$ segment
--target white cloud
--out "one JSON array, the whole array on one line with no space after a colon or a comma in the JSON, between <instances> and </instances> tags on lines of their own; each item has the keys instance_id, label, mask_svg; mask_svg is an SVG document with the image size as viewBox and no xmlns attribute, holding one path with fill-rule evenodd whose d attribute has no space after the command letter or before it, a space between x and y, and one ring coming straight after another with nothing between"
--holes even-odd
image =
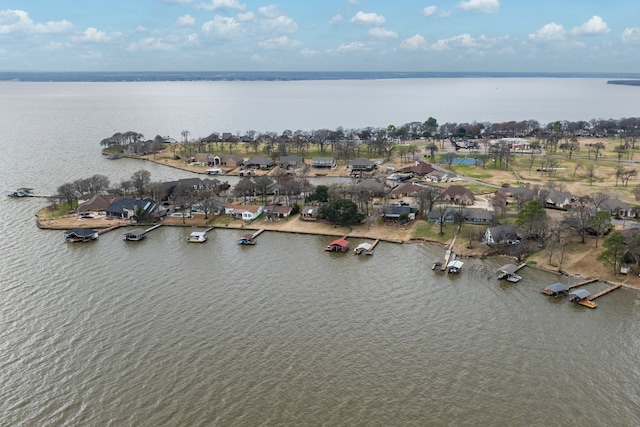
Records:
<instances>
[{"instance_id":1,"label":"white cloud","mask_svg":"<svg viewBox=\"0 0 640 427\"><path fill-rule=\"evenodd\" d=\"M373 27L375 28L371 28L368 32L370 36L381 39L394 39L398 37L398 34L392 31L379 27Z\"/></svg>"},{"instance_id":2,"label":"white cloud","mask_svg":"<svg viewBox=\"0 0 640 427\"><path fill-rule=\"evenodd\" d=\"M377 26L385 24L385 17L381 15L374 13L367 13L360 11L351 19L352 24L353 23L367 25L377 25Z\"/></svg>"},{"instance_id":3,"label":"white cloud","mask_svg":"<svg viewBox=\"0 0 640 427\"><path fill-rule=\"evenodd\" d=\"M61 21L50 21L44 24L35 24L35 32L45 34L63 34L68 32L73 29L73 24L68 21L65 20Z\"/></svg>"},{"instance_id":4,"label":"white cloud","mask_svg":"<svg viewBox=\"0 0 640 427\"><path fill-rule=\"evenodd\" d=\"M211 11L221 9L226 9L245 10L246 6L240 3L236 0L212 0L208 3L202 3L195 7L198 9L202 9Z\"/></svg>"},{"instance_id":5,"label":"white cloud","mask_svg":"<svg viewBox=\"0 0 640 427\"><path fill-rule=\"evenodd\" d=\"M177 18L176 23L177 26L182 27L194 27L195 25L195 20L191 15L187 14L185 15Z\"/></svg>"},{"instance_id":6,"label":"white cloud","mask_svg":"<svg viewBox=\"0 0 640 427\"><path fill-rule=\"evenodd\" d=\"M571 35L591 35L602 34L610 32L610 30L606 22L599 16L594 16L579 26L575 27L571 30Z\"/></svg>"},{"instance_id":7,"label":"white cloud","mask_svg":"<svg viewBox=\"0 0 640 427\"><path fill-rule=\"evenodd\" d=\"M422 14L425 16L430 17L428 16L433 16L437 11L438 10L437 6L433 5L431 5L424 8L423 7Z\"/></svg>"},{"instance_id":8,"label":"white cloud","mask_svg":"<svg viewBox=\"0 0 640 427\"><path fill-rule=\"evenodd\" d=\"M360 4L359 0L347 0L347 3L352 6L356 6L360 5Z\"/></svg>"},{"instance_id":9,"label":"white cloud","mask_svg":"<svg viewBox=\"0 0 640 427\"><path fill-rule=\"evenodd\" d=\"M404 40L400 43L400 48L407 50L413 51L426 49L428 45L424 37L417 34Z\"/></svg>"},{"instance_id":10,"label":"white cloud","mask_svg":"<svg viewBox=\"0 0 640 427\"><path fill-rule=\"evenodd\" d=\"M499 0L465 0L458 3L457 7L465 11L471 12L482 13L495 13L499 11L500 5Z\"/></svg>"},{"instance_id":11,"label":"white cloud","mask_svg":"<svg viewBox=\"0 0 640 427\"><path fill-rule=\"evenodd\" d=\"M51 21L44 23L40 23L34 24L32 20L29 18L28 13L22 10L0 10L0 34L8 34L18 32L32 33L49 34L61 34L69 32L73 29L73 24L67 20L57 21Z\"/></svg>"},{"instance_id":12,"label":"white cloud","mask_svg":"<svg viewBox=\"0 0 640 427\"><path fill-rule=\"evenodd\" d=\"M148 30L147 28L142 25L140 25L136 27L134 31L137 32L147 32Z\"/></svg>"},{"instance_id":13,"label":"white cloud","mask_svg":"<svg viewBox=\"0 0 640 427\"><path fill-rule=\"evenodd\" d=\"M52 42L47 43L43 48L43 50L50 51L54 51L62 49L64 47L63 43L50 41Z\"/></svg>"},{"instance_id":14,"label":"white cloud","mask_svg":"<svg viewBox=\"0 0 640 427\"><path fill-rule=\"evenodd\" d=\"M231 35L241 29L240 24L237 20L231 17L224 17L216 15L213 20L206 22L202 25L202 31L208 35L212 33L220 35Z\"/></svg>"},{"instance_id":15,"label":"white cloud","mask_svg":"<svg viewBox=\"0 0 640 427\"><path fill-rule=\"evenodd\" d=\"M286 36L282 36L280 37L274 38L262 41L258 43L258 46L268 50L288 48L296 48L301 46L303 44L299 41L290 39Z\"/></svg>"},{"instance_id":16,"label":"white cloud","mask_svg":"<svg viewBox=\"0 0 640 427\"><path fill-rule=\"evenodd\" d=\"M333 52L342 53L357 52L365 50L366 45L364 43L360 42L352 42L352 43L340 45L338 48L334 49L330 49L326 52L333 53Z\"/></svg>"},{"instance_id":17,"label":"white cloud","mask_svg":"<svg viewBox=\"0 0 640 427\"><path fill-rule=\"evenodd\" d=\"M336 15L334 15L329 21L329 25L335 25L342 21L343 21L344 17L342 15L338 14Z\"/></svg>"},{"instance_id":18,"label":"white cloud","mask_svg":"<svg viewBox=\"0 0 640 427\"><path fill-rule=\"evenodd\" d=\"M242 13L238 13L236 17L236 19L240 22L247 22L252 21L255 19L255 15L253 12L249 11L249 12Z\"/></svg>"},{"instance_id":19,"label":"white cloud","mask_svg":"<svg viewBox=\"0 0 640 427\"><path fill-rule=\"evenodd\" d=\"M132 52L143 51L164 51L173 50L174 48L172 45L168 44L157 38L153 37L149 37L130 44L127 46L126 51Z\"/></svg>"},{"instance_id":20,"label":"white cloud","mask_svg":"<svg viewBox=\"0 0 640 427\"><path fill-rule=\"evenodd\" d=\"M271 33L291 33L297 31L298 27L294 20L281 13L275 5L271 5L266 7L260 7L258 11L260 18L260 28L264 31Z\"/></svg>"},{"instance_id":21,"label":"white cloud","mask_svg":"<svg viewBox=\"0 0 640 427\"><path fill-rule=\"evenodd\" d=\"M309 57L307 58L318 56L319 54L319 52L318 51L307 48L305 48L300 51L300 55L304 57Z\"/></svg>"},{"instance_id":22,"label":"white cloud","mask_svg":"<svg viewBox=\"0 0 640 427\"><path fill-rule=\"evenodd\" d=\"M565 30L562 25L552 22L547 24L533 33L529 34L529 38L533 40L563 40L565 36Z\"/></svg>"},{"instance_id":23,"label":"white cloud","mask_svg":"<svg viewBox=\"0 0 640 427\"><path fill-rule=\"evenodd\" d=\"M630 28L625 28L621 36L621 40L624 42L640 42L640 27L632 27Z\"/></svg>"},{"instance_id":24,"label":"white cloud","mask_svg":"<svg viewBox=\"0 0 640 427\"><path fill-rule=\"evenodd\" d=\"M104 43L108 42L112 39L105 31L101 31L93 27L88 27L82 34L71 37L71 40L78 43Z\"/></svg>"},{"instance_id":25,"label":"white cloud","mask_svg":"<svg viewBox=\"0 0 640 427\"><path fill-rule=\"evenodd\" d=\"M164 3L169 4L188 4L192 2L192 0L160 0Z\"/></svg>"}]
</instances>

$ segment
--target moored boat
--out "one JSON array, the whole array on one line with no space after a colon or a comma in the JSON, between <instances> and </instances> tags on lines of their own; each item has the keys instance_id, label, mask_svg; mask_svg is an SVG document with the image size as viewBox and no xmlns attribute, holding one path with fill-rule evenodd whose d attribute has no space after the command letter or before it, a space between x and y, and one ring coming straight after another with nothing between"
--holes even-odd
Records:
<instances>
[{"instance_id":1,"label":"moored boat","mask_svg":"<svg viewBox=\"0 0 640 427\"><path fill-rule=\"evenodd\" d=\"M256 241L252 234L246 234L239 237L238 243L242 245L255 245Z\"/></svg>"}]
</instances>

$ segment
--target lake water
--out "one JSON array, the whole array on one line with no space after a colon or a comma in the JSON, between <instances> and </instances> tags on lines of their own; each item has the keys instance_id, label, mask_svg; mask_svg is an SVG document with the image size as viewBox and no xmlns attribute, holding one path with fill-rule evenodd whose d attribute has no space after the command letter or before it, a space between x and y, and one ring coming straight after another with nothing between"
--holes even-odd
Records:
<instances>
[{"instance_id":1,"label":"lake water","mask_svg":"<svg viewBox=\"0 0 640 427\"><path fill-rule=\"evenodd\" d=\"M640 425L640 369L635 361L640 348L640 301L636 290L620 289L598 300L599 308L591 310L539 294L541 286L568 279L526 267L518 284L502 283L487 275L506 260L466 260L462 274L450 277L430 270L432 260L442 255L441 249L425 245L380 244L372 257L328 254L321 250L330 238L264 232L254 248L236 245L237 231L215 229L203 245L186 244L190 229L160 227L141 242L123 242L119 232L107 233L91 245L65 245L60 231L37 230L33 216L46 200L0 198L0 228L4 242L0 250L0 425L226 426L269 425L383 426L396 425ZM412 79L376 81L61 83L0 83L1 150L0 173L9 186L31 186L40 194L51 194L64 182L101 173L118 182L144 166L156 181L192 176L185 172L130 160L108 161L100 155L99 140L119 131L137 130L152 138L155 134L178 136L183 128L200 137L216 131L272 130L383 126L436 117L438 122L535 119L541 121L637 116L637 88L606 85L601 79Z\"/></svg>"}]
</instances>

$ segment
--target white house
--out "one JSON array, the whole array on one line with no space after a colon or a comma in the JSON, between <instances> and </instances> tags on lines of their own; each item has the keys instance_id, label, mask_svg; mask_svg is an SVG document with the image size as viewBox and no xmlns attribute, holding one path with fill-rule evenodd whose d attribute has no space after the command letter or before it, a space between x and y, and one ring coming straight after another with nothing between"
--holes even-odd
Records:
<instances>
[{"instance_id":1,"label":"white house","mask_svg":"<svg viewBox=\"0 0 640 427\"><path fill-rule=\"evenodd\" d=\"M259 217L263 213L264 209L264 205L227 205L225 208L225 214L229 215L232 219L241 219L247 221L251 221Z\"/></svg>"}]
</instances>

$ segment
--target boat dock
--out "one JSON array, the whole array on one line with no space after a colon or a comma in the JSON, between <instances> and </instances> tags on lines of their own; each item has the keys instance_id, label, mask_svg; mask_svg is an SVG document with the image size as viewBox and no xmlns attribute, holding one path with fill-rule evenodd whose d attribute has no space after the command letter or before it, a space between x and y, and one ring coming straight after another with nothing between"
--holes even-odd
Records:
<instances>
[{"instance_id":1,"label":"boat dock","mask_svg":"<svg viewBox=\"0 0 640 427\"><path fill-rule=\"evenodd\" d=\"M516 273L528 264L523 263L517 266L513 264L507 264L503 266L497 270L497 278L500 279L507 279L505 280L516 283L522 278Z\"/></svg>"},{"instance_id":2,"label":"boat dock","mask_svg":"<svg viewBox=\"0 0 640 427\"><path fill-rule=\"evenodd\" d=\"M453 249L460 227L458 227L448 248L445 254L444 261L441 266L440 269L442 271L446 271L448 264L456 259L456 255L453 251Z\"/></svg>"},{"instance_id":3,"label":"boat dock","mask_svg":"<svg viewBox=\"0 0 640 427\"><path fill-rule=\"evenodd\" d=\"M598 281L600 279L594 278L596 279L589 279L575 284L569 285L568 284L568 289L572 289L575 288L588 284Z\"/></svg>"},{"instance_id":4,"label":"boat dock","mask_svg":"<svg viewBox=\"0 0 640 427\"><path fill-rule=\"evenodd\" d=\"M251 237L251 239L254 239L258 237L261 233L265 231L264 229L260 229L258 230L254 233L253 234Z\"/></svg>"},{"instance_id":5,"label":"boat dock","mask_svg":"<svg viewBox=\"0 0 640 427\"><path fill-rule=\"evenodd\" d=\"M621 284L615 284L601 291L589 296L587 299L578 302L578 304L591 308L595 308L598 306L597 305L593 300L608 293L621 287L623 285Z\"/></svg>"}]
</instances>

